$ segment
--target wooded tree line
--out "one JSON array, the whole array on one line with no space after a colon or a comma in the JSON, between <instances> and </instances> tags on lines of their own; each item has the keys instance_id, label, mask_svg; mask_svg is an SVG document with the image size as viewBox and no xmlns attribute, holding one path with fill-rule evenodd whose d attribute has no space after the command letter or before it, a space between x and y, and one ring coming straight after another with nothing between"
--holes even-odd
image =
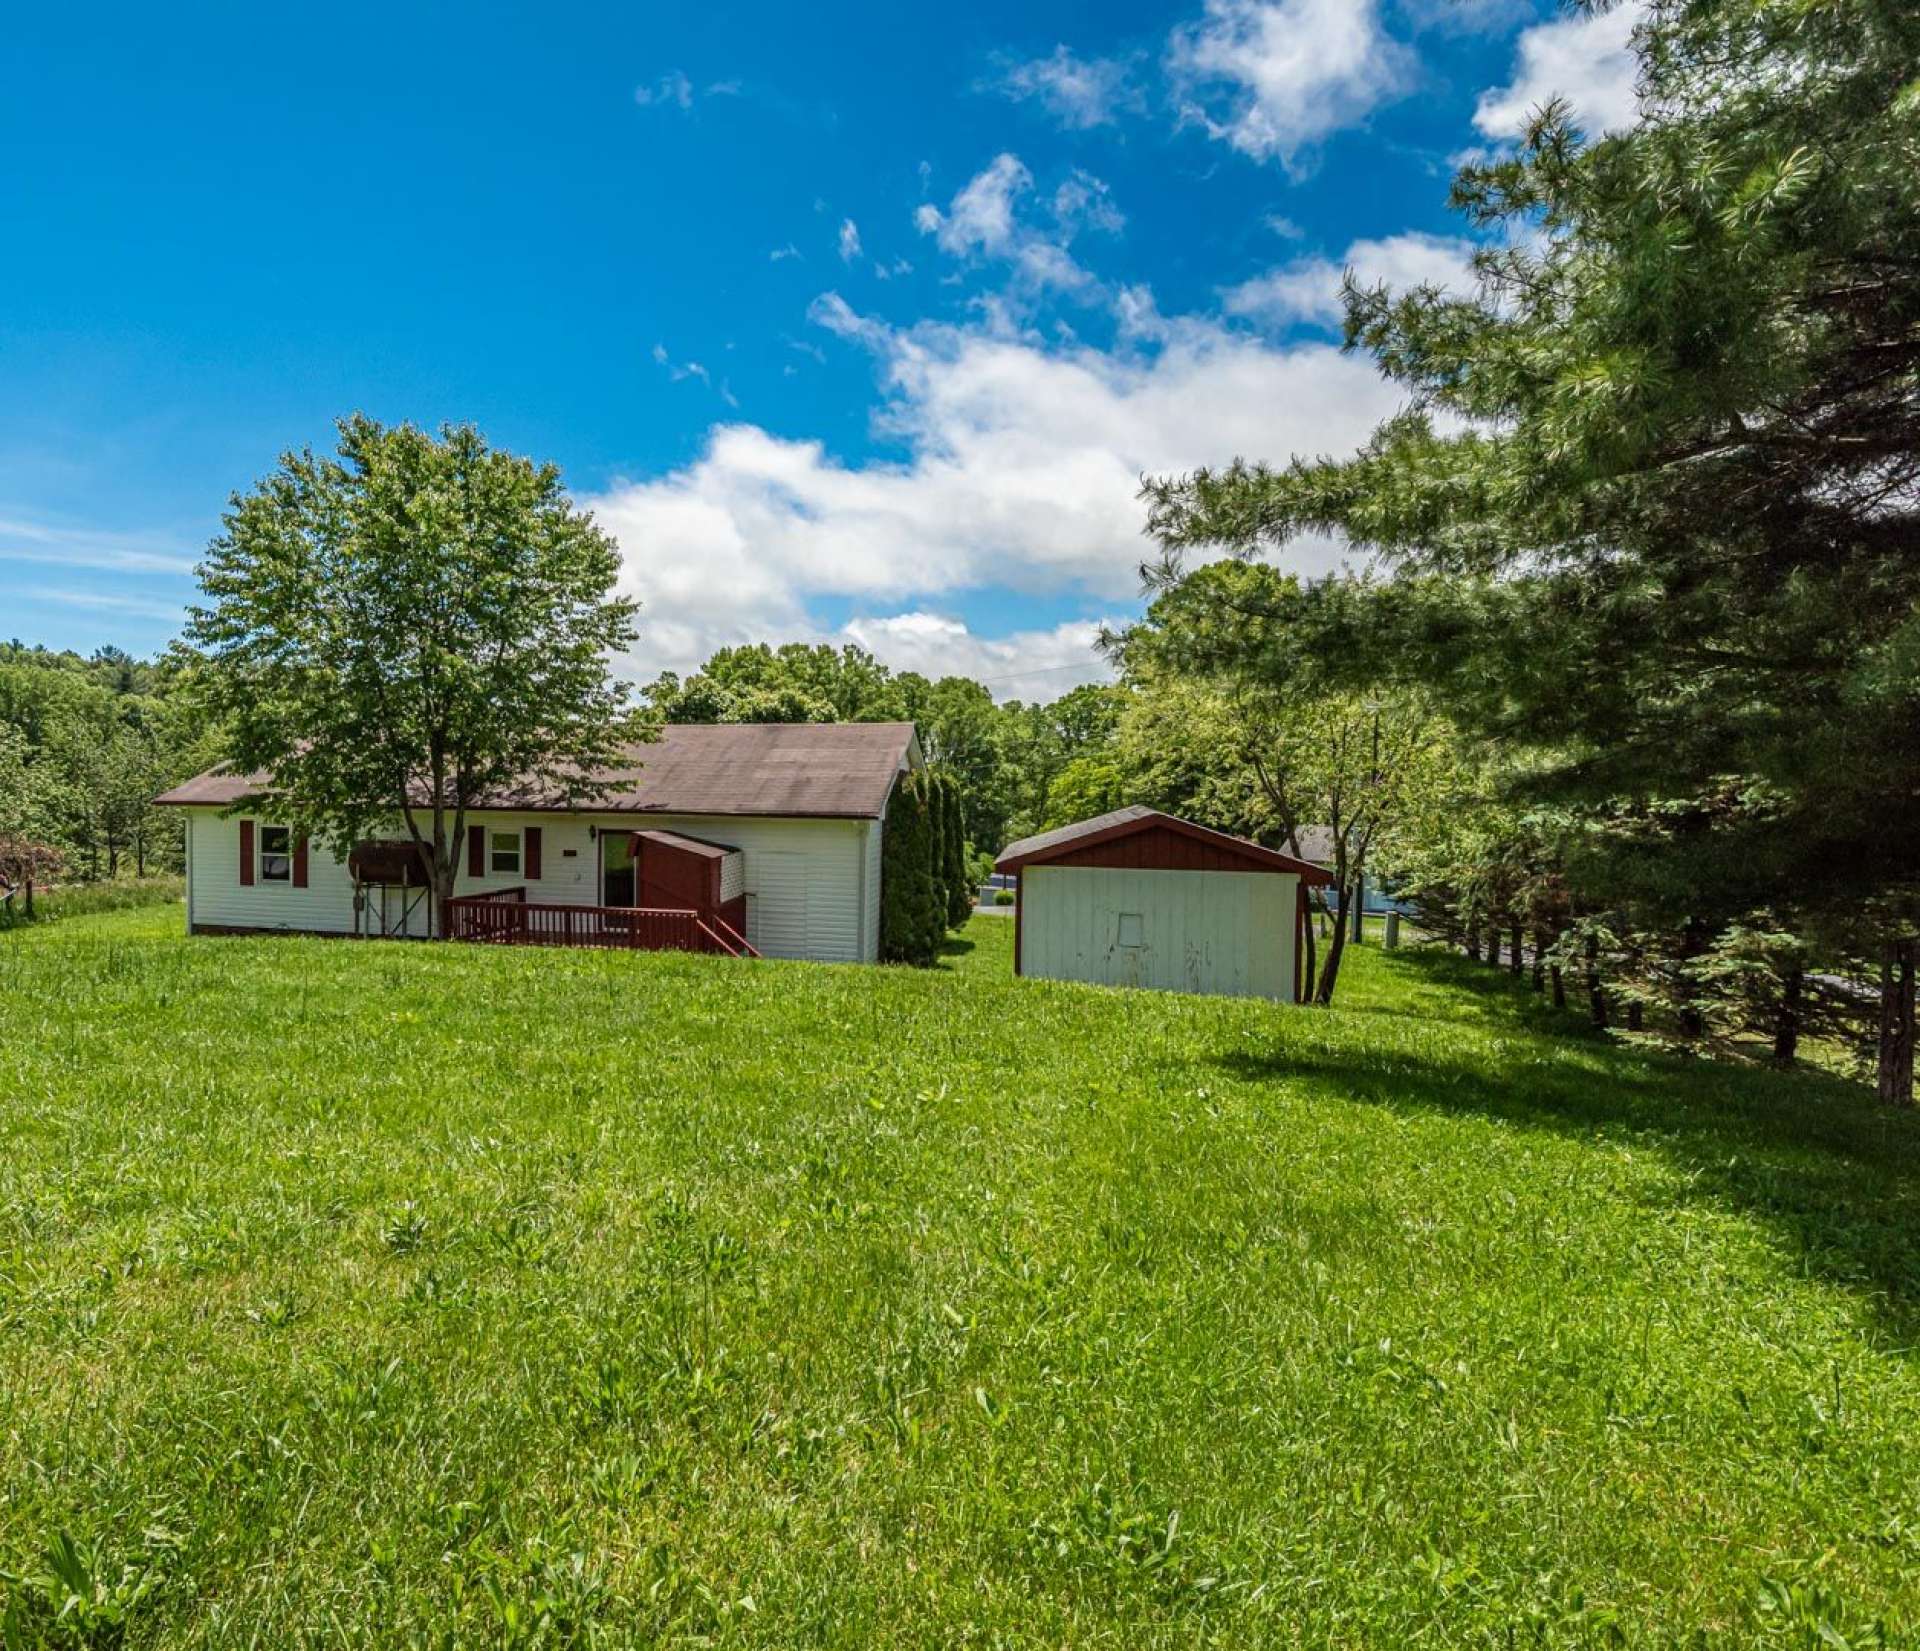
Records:
<instances>
[{"instance_id":1,"label":"wooded tree line","mask_svg":"<svg viewBox=\"0 0 1920 1651\"><path fill-rule=\"evenodd\" d=\"M183 668L175 662L144 663L112 647L89 656L14 643L0 644L0 875L15 885L61 878L90 880L181 869L183 849L179 819L151 805L154 795L213 762L217 748L207 716L183 691Z\"/></svg>"}]
</instances>

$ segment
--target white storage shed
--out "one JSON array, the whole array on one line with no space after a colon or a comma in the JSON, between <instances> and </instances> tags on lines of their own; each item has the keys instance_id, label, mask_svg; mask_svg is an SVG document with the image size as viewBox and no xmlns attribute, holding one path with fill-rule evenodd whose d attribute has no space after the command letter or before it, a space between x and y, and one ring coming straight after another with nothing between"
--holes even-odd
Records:
<instances>
[{"instance_id":1,"label":"white storage shed","mask_svg":"<svg viewBox=\"0 0 1920 1651\"><path fill-rule=\"evenodd\" d=\"M1015 973L1109 985L1299 1001L1307 886L1330 880L1323 869L1254 843L1145 807L1129 807L1016 842L1002 852L995 869L1016 877Z\"/></svg>"}]
</instances>

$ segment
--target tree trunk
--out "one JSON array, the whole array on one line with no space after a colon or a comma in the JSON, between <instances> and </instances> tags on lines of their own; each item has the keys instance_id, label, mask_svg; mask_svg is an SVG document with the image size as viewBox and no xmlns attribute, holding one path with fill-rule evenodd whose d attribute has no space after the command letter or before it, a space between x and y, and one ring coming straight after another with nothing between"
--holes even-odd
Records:
<instances>
[{"instance_id":1,"label":"tree trunk","mask_svg":"<svg viewBox=\"0 0 1920 1651\"><path fill-rule=\"evenodd\" d=\"M1566 998L1565 985L1561 969L1557 963L1549 966L1552 1002L1555 1009L1566 1009Z\"/></svg>"},{"instance_id":2,"label":"tree trunk","mask_svg":"<svg viewBox=\"0 0 1920 1651\"><path fill-rule=\"evenodd\" d=\"M450 940L452 933L452 915L449 904L455 896L456 874L451 867L440 863L440 857L436 856L431 871L435 919L435 939Z\"/></svg>"},{"instance_id":3,"label":"tree trunk","mask_svg":"<svg viewBox=\"0 0 1920 1651\"><path fill-rule=\"evenodd\" d=\"M1638 1032L1644 1028L1644 1004L1636 998L1627 1005L1627 1026L1629 1030Z\"/></svg>"},{"instance_id":4,"label":"tree trunk","mask_svg":"<svg viewBox=\"0 0 1920 1651\"><path fill-rule=\"evenodd\" d=\"M24 912L26 919L31 920L34 914L34 902L35 884L32 870L28 868L24 880L25 899Z\"/></svg>"},{"instance_id":5,"label":"tree trunk","mask_svg":"<svg viewBox=\"0 0 1920 1651\"><path fill-rule=\"evenodd\" d=\"M1804 988L1804 972L1800 963L1790 965L1782 980L1780 999L1776 1007L1774 1021L1772 1064L1780 1068L1790 1068L1796 1063Z\"/></svg>"},{"instance_id":6,"label":"tree trunk","mask_svg":"<svg viewBox=\"0 0 1920 1651\"><path fill-rule=\"evenodd\" d=\"M1512 927L1510 938L1510 972L1517 976L1523 972L1524 965L1523 954L1524 950L1522 926L1517 922Z\"/></svg>"},{"instance_id":7,"label":"tree trunk","mask_svg":"<svg viewBox=\"0 0 1920 1651\"><path fill-rule=\"evenodd\" d=\"M1891 941L1882 963L1877 1090L1880 1101L1905 1108L1914 1105L1913 1091L1916 941L1909 935Z\"/></svg>"},{"instance_id":8,"label":"tree trunk","mask_svg":"<svg viewBox=\"0 0 1920 1651\"><path fill-rule=\"evenodd\" d=\"M1466 931L1464 944L1465 954L1470 961L1478 962L1481 958L1481 941L1479 932L1476 927L1469 925Z\"/></svg>"},{"instance_id":9,"label":"tree trunk","mask_svg":"<svg viewBox=\"0 0 1920 1651\"><path fill-rule=\"evenodd\" d=\"M134 846L136 861L136 877L145 878L144 832L137 832L134 839Z\"/></svg>"},{"instance_id":10,"label":"tree trunk","mask_svg":"<svg viewBox=\"0 0 1920 1651\"><path fill-rule=\"evenodd\" d=\"M1598 969L1599 946L1597 936L1589 935L1585 945L1585 982L1592 1024L1597 1028L1604 1029L1608 1024L1607 1004Z\"/></svg>"},{"instance_id":11,"label":"tree trunk","mask_svg":"<svg viewBox=\"0 0 1920 1651\"><path fill-rule=\"evenodd\" d=\"M1548 942L1544 929L1536 928L1534 934L1534 955L1531 973L1531 988L1536 993L1544 992L1546 980L1546 954Z\"/></svg>"},{"instance_id":12,"label":"tree trunk","mask_svg":"<svg viewBox=\"0 0 1920 1651\"><path fill-rule=\"evenodd\" d=\"M1303 925L1304 953L1302 974L1303 996L1307 1001L1312 1001L1317 981L1316 969L1317 955L1316 931L1318 902L1316 897L1310 895L1310 920Z\"/></svg>"},{"instance_id":13,"label":"tree trunk","mask_svg":"<svg viewBox=\"0 0 1920 1651\"><path fill-rule=\"evenodd\" d=\"M1684 967L1685 963L1702 955L1706 949L1707 937L1705 927L1696 919L1689 918L1682 932L1680 957L1683 967L1678 971L1679 989L1684 995L1678 1017L1679 1030L1683 1036L1692 1042L1703 1037L1705 1029L1704 1015L1692 997L1692 981Z\"/></svg>"},{"instance_id":14,"label":"tree trunk","mask_svg":"<svg viewBox=\"0 0 1920 1651\"><path fill-rule=\"evenodd\" d=\"M1349 926L1346 922L1339 922L1334 925L1326 959L1315 995L1315 1001L1324 1006L1330 1005L1335 988Z\"/></svg>"}]
</instances>

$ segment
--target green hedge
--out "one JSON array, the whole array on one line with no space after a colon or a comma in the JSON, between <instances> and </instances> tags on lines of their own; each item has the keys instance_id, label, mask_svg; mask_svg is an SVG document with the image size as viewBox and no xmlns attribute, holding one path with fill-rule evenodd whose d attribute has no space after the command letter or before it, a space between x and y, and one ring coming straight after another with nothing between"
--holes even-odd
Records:
<instances>
[{"instance_id":1,"label":"green hedge","mask_svg":"<svg viewBox=\"0 0 1920 1651\"><path fill-rule=\"evenodd\" d=\"M960 788L954 776L941 769L921 769L904 776L896 786L883 831L881 959L925 966L935 962L948 929L962 926L971 915L972 901Z\"/></svg>"},{"instance_id":2,"label":"green hedge","mask_svg":"<svg viewBox=\"0 0 1920 1651\"><path fill-rule=\"evenodd\" d=\"M933 790L921 769L901 777L890 801L883 831L881 938L881 960L927 966L935 962L944 930L944 896L934 877L937 823Z\"/></svg>"}]
</instances>

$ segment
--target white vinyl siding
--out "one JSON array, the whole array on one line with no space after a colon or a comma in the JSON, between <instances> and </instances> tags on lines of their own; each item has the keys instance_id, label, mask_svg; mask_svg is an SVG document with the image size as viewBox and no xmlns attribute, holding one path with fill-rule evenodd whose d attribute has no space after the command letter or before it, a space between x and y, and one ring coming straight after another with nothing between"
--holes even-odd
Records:
<instances>
[{"instance_id":1,"label":"white vinyl siding","mask_svg":"<svg viewBox=\"0 0 1920 1651\"><path fill-rule=\"evenodd\" d=\"M877 960L877 825L872 821L666 815L612 817L497 813L469 817L471 829L542 830L541 878L529 881L520 871L469 876L466 845L459 852L456 894L525 886L530 901L552 904L600 905L598 844L589 827L607 830L667 829L741 849L741 881L749 901L748 938L767 955L851 962ZM315 843L309 854L309 887L285 883L242 885L239 880L240 816L223 816L212 808L194 808L188 813L189 921L196 926L277 929L339 934L354 933L351 881L344 865ZM767 945L756 931L763 887L772 909ZM871 899L862 901L869 881L874 885ZM872 854L862 854L872 836Z\"/></svg>"},{"instance_id":2,"label":"white vinyl siding","mask_svg":"<svg viewBox=\"0 0 1920 1651\"><path fill-rule=\"evenodd\" d=\"M351 883L344 868L316 844L309 851L307 887L295 887L291 881L266 881L259 878L250 886L240 884L241 817L224 817L209 808L188 811L189 923L196 926L284 929L347 934L352 931ZM261 857L262 821L253 815L256 863Z\"/></svg>"},{"instance_id":3,"label":"white vinyl siding","mask_svg":"<svg viewBox=\"0 0 1920 1651\"><path fill-rule=\"evenodd\" d=\"M1197 993L1292 999L1297 878L1291 874L1040 866L1023 873L1021 923L1022 973L1028 976Z\"/></svg>"},{"instance_id":4,"label":"white vinyl siding","mask_svg":"<svg viewBox=\"0 0 1920 1651\"><path fill-rule=\"evenodd\" d=\"M863 848L862 937L862 958L867 961L877 961L879 954L880 917L881 910L883 821L875 820L866 824Z\"/></svg>"},{"instance_id":5,"label":"white vinyl siding","mask_svg":"<svg viewBox=\"0 0 1920 1651\"><path fill-rule=\"evenodd\" d=\"M747 911L747 939L767 956L838 962L871 962L878 959L877 928L869 940L863 921L863 847L873 822L862 820L823 820L722 816L652 815L626 818L617 829L664 829L742 850Z\"/></svg>"}]
</instances>

